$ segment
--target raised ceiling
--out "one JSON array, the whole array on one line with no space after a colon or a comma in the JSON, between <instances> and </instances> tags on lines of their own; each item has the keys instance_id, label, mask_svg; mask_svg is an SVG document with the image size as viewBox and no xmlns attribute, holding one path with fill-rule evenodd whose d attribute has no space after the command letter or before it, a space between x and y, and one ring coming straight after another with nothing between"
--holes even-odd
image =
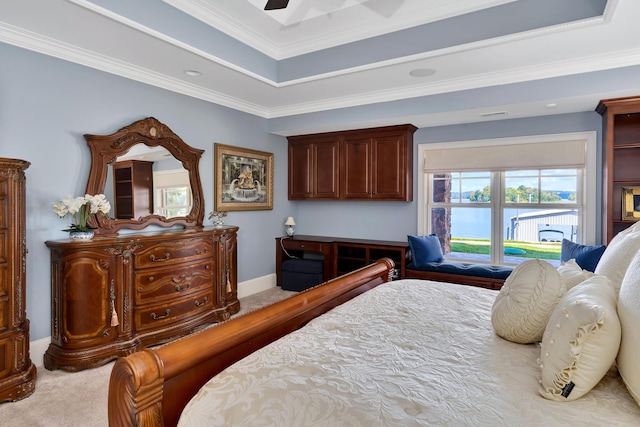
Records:
<instances>
[{"instance_id":1,"label":"raised ceiling","mask_svg":"<svg viewBox=\"0 0 640 427\"><path fill-rule=\"evenodd\" d=\"M22 0L3 3L0 7L0 41L150 84L269 119L269 130L282 135L409 122L422 127L594 110L599 99L639 94L640 88L640 27L636 22L640 12L639 0L290 0L288 9L264 12L264 0Z\"/></svg>"}]
</instances>

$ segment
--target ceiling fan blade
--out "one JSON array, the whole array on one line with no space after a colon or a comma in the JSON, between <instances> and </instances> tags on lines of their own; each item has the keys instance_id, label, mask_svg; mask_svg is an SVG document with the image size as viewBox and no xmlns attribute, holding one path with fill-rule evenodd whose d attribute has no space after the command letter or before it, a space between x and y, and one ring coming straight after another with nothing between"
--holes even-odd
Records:
<instances>
[{"instance_id":1,"label":"ceiling fan blade","mask_svg":"<svg viewBox=\"0 0 640 427\"><path fill-rule=\"evenodd\" d=\"M264 10L272 10L283 9L287 7L289 0L268 0Z\"/></svg>"}]
</instances>

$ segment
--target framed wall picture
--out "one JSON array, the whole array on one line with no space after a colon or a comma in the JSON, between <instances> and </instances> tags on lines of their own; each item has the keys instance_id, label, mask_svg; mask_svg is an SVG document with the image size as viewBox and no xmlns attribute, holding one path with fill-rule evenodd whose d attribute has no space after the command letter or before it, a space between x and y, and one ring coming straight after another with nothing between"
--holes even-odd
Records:
<instances>
[{"instance_id":1,"label":"framed wall picture","mask_svg":"<svg viewBox=\"0 0 640 427\"><path fill-rule=\"evenodd\" d=\"M633 187L622 187L622 220L627 221L636 221L640 220L640 186Z\"/></svg>"},{"instance_id":2,"label":"framed wall picture","mask_svg":"<svg viewBox=\"0 0 640 427\"><path fill-rule=\"evenodd\" d=\"M269 210L273 208L273 154L266 152L214 143L215 179L215 201L214 205L215 211Z\"/></svg>"}]
</instances>

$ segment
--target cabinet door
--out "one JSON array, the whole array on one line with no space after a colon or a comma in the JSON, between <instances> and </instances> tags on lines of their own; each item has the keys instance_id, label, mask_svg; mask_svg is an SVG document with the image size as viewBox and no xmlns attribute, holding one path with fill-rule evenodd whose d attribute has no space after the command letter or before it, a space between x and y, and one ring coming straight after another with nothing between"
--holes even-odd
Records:
<instances>
[{"instance_id":1,"label":"cabinet door","mask_svg":"<svg viewBox=\"0 0 640 427\"><path fill-rule=\"evenodd\" d=\"M317 138L312 136L300 141L289 142L289 199L338 199L338 139L331 137L321 137Z\"/></svg>"},{"instance_id":2,"label":"cabinet door","mask_svg":"<svg viewBox=\"0 0 640 427\"><path fill-rule=\"evenodd\" d=\"M133 204L134 202L133 218L137 218L148 215L153 213L154 204L153 193L153 162L137 161L133 165Z\"/></svg>"},{"instance_id":3,"label":"cabinet door","mask_svg":"<svg viewBox=\"0 0 640 427\"><path fill-rule=\"evenodd\" d=\"M237 235L234 233L223 236L221 243L221 250L218 257L218 262L221 267L220 269L222 282L220 288L222 289L223 301L225 305L229 305L235 303L237 299Z\"/></svg>"},{"instance_id":4,"label":"cabinet door","mask_svg":"<svg viewBox=\"0 0 640 427\"><path fill-rule=\"evenodd\" d=\"M373 193L372 186L372 171L371 166L372 150L372 139L367 137L346 137L342 143L341 154L343 176L340 181L342 190L340 195L345 199L370 199Z\"/></svg>"},{"instance_id":5,"label":"cabinet door","mask_svg":"<svg viewBox=\"0 0 640 427\"><path fill-rule=\"evenodd\" d=\"M313 166L312 170L313 178L313 198L334 199L338 199L338 191L339 173L338 169L339 159L339 148L338 139L330 139L323 141L319 141L313 145Z\"/></svg>"},{"instance_id":6,"label":"cabinet door","mask_svg":"<svg viewBox=\"0 0 640 427\"><path fill-rule=\"evenodd\" d=\"M55 311L54 316L59 317L52 323L61 327L58 335L54 329L51 339L62 346L72 348L80 346L90 346L104 343L114 340L115 336L112 332L111 321L111 302L114 295L118 293L115 286L117 272L115 256L105 256L104 251L96 250L86 250L70 252L61 259L59 272L61 277L54 277L53 284L53 291L60 293L54 298L60 306L54 307Z\"/></svg>"},{"instance_id":7,"label":"cabinet door","mask_svg":"<svg viewBox=\"0 0 640 427\"><path fill-rule=\"evenodd\" d=\"M407 187L408 178L407 176L407 157L408 155L404 135L392 135L382 136L373 138L372 143L372 198L386 200L407 200L407 192L412 192Z\"/></svg>"},{"instance_id":8,"label":"cabinet door","mask_svg":"<svg viewBox=\"0 0 640 427\"><path fill-rule=\"evenodd\" d=\"M306 199L311 197L312 193L312 184L313 146L310 142L304 143L297 142L295 143L290 142L288 150L288 195L290 200L299 199Z\"/></svg>"}]
</instances>

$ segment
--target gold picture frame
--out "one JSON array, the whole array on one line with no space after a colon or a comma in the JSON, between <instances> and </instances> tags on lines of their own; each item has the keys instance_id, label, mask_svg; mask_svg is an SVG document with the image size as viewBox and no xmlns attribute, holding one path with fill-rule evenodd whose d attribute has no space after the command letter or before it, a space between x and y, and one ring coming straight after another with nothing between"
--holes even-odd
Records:
<instances>
[{"instance_id":1,"label":"gold picture frame","mask_svg":"<svg viewBox=\"0 0 640 427\"><path fill-rule=\"evenodd\" d=\"M622 187L622 221L636 221L640 220L640 186L633 187Z\"/></svg>"},{"instance_id":2,"label":"gold picture frame","mask_svg":"<svg viewBox=\"0 0 640 427\"><path fill-rule=\"evenodd\" d=\"M274 174L272 153L232 146L215 143L214 148L215 186L215 196L214 207L215 211L273 210L273 178Z\"/></svg>"}]
</instances>

